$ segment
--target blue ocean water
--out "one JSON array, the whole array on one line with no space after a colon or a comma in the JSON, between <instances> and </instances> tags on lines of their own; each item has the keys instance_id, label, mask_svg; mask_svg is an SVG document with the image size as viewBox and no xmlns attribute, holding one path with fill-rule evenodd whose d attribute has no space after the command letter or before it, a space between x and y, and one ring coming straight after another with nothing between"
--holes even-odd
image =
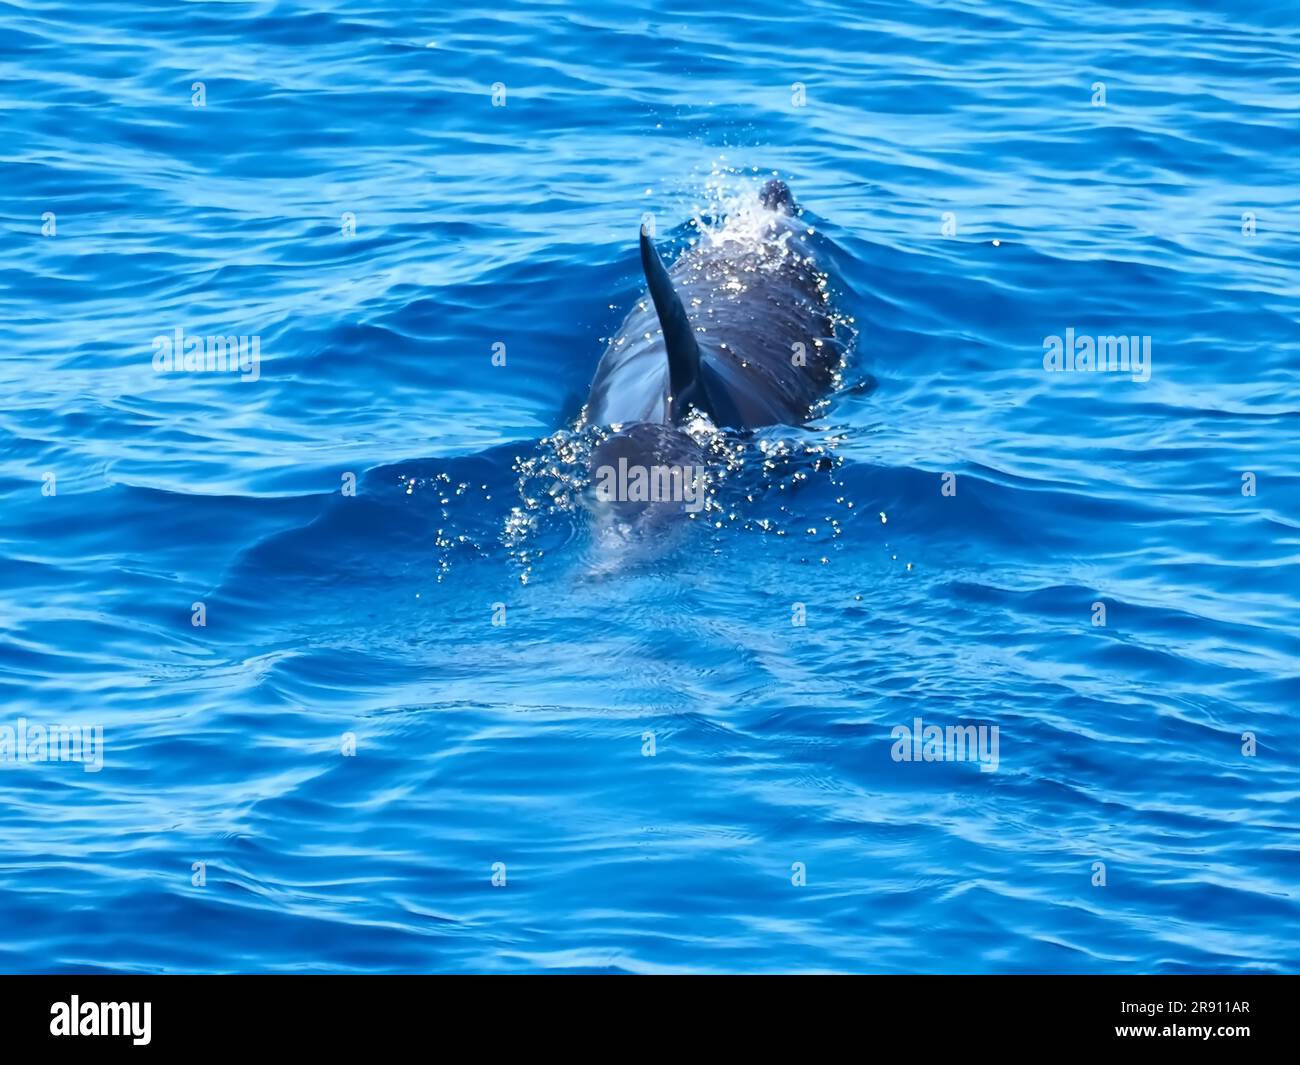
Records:
<instances>
[{"instance_id":1,"label":"blue ocean water","mask_svg":"<svg viewBox=\"0 0 1300 1065\"><path fill-rule=\"evenodd\" d=\"M1300 964L1300 399L1300 181L1300 14L1292 3L887 2L522 4L55 2L1 3L0 416L0 728L102 727L102 765L13 756L0 764L0 969L7 971L1278 972ZM555 435L573 420L607 338L642 290L635 234L649 212L670 255L694 218L718 214L775 171L788 181L829 250L833 297L857 328L842 387L816 421L743 441L741 486L665 550L612 559L593 534ZM177 331L258 338L257 373L155 372L156 339ZM1149 374L1044 372L1044 341L1072 335L1150 337ZM895 728L923 724L998 727L998 763L895 760Z\"/></svg>"}]
</instances>

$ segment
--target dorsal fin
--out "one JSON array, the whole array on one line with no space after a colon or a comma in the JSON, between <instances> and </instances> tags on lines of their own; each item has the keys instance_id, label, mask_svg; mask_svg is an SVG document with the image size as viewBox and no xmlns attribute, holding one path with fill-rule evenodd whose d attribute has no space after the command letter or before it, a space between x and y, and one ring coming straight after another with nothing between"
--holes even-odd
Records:
<instances>
[{"instance_id":1,"label":"dorsal fin","mask_svg":"<svg viewBox=\"0 0 1300 1065\"><path fill-rule=\"evenodd\" d=\"M700 351L694 331L679 297L674 290L667 271L644 226L641 227L640 250L643 269L664 337L669 366L670 393L673 401L668 415L672 420L684 413L691 402L702 407L702 390L700 386Z\"/></svg>"}]
</instances>

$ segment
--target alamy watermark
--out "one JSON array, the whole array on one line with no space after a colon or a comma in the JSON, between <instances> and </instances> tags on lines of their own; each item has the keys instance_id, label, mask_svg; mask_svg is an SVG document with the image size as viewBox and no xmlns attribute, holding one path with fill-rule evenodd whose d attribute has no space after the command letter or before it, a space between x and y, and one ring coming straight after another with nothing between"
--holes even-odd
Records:
<instances>
[{"instance_id":1,"label":"alamy watermark","mask_svg":"<svg viewBox=\"0 0 1300 1065\"><path fill-rule=\"evenodd\" d=\"M1096 372L1129 373L1134 381L1147 382L1151 374L1151 336L1103 336L1077 335L1072 327L1066 329L1064 339L1054 334L1043 339L1043 370L1050 372Z\"/></svg>"},{"instance_id":2,"label":"alamy watermark","mask_svg":"<svg viewBox=\"0 0 1300 1065\"><path fill-rule=\"evenodd\" d=\"M602 502L631 502L635 503L664 502L682 503L687 513L698 513L705 505L706 471L704 467L668 465L651 465L629 464L626 457L619 457L617 467L606 464L595 469L595 489L597 498Z\"/></svg>"},{"instance_id":3,"label":"alamy watermark","mask_svg":"<svg viewBox=\"0 0 1300 1065\"><path fill-rule=\"evenodd\" d=\"M894 762L977 761L981 772L996 772L999 765L999 726L977 725L925 725L920 717L913 719L912 725L896 725L891 731L891 739L896 740L891 749L891 757Z\"/></svg>"},{"instance_id":4,"label":"alamy watermark","mask_svg":"<svg viewBox=\"0 0 1300 1065\"><path fill-rule=\"evenodd\" d=\"M71 995L69 1001L55 1001L50 1008L51 1019L49 1028L50 1036L94 1036L131 1037L133 1045L148 1045L151 1041L151 1002L82 1002L78 995Z\"/></svg>"},{"instance_id":5,"label":"alamy watermark","mask_svg":"<svg viewBox=\"0 0 1300 1065\"><path fill-rule=\"evenodd\" d=\"M186 336L182 327L176 326L171 335L161 334L153 339L153 368L156 373L184 372L191 373L239 373L241 381L255 382L260 379L260 335L230 335Z\"/></svg>"},{"instance_id":6,"label":"alamy watermark","mask_svg":"<svg viewBox=\"0 0 1300 1065\"><path fill-rule=\"evenodd\" d=\"M93 726L29 723L26 718L18 718L16 726L6 725L0 726L0 766L49 762L63 762L80 763L85 772L97 772L103 767L103 725Z\"/></svg>"}]
</instances>

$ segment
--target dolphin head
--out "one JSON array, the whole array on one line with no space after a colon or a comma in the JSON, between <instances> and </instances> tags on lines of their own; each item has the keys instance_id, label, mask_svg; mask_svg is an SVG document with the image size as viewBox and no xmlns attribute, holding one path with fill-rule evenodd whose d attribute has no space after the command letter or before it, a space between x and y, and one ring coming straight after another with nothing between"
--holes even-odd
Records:
<instances>
[{"instance_id":1,"label":"dolphin head","mask_svg":"<svg viewBox=\"0 0 1300 1065\"><path fill-rule=\"evenodd\" d=\"M778 213L793 214L797 211L789 185L779 179L773 178L764 184L759 194L760 201L763 206Z\"/></svg>"}]
</instances>

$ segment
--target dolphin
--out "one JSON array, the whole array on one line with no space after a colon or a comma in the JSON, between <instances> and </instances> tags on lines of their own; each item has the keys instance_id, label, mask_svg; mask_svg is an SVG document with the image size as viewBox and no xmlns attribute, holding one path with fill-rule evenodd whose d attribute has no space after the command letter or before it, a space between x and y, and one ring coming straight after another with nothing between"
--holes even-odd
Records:
<instances>
[{"instance_id":1,"label":"dolphin","mask_svg":"<svg viewBox=\"0 0 1300 1065\"><path fill-rule=\"evenodd\" d=\"M727 219L720 229L707 232L666 268L644 225L640 235L640 259L648 289L611 339L597 367L579 426L603 427L611 433L591 451L592 476L636 467L699 470L706 462L702 448L685 428L702 415L716 428L741 433L771 425L801 425L835 384L843 357L825 271L818 264L810 228L785 182L773 178L762 187L755 208ZM601 499L627 511L647 502L605 492Z\"/></svg>"}]
</instances>

